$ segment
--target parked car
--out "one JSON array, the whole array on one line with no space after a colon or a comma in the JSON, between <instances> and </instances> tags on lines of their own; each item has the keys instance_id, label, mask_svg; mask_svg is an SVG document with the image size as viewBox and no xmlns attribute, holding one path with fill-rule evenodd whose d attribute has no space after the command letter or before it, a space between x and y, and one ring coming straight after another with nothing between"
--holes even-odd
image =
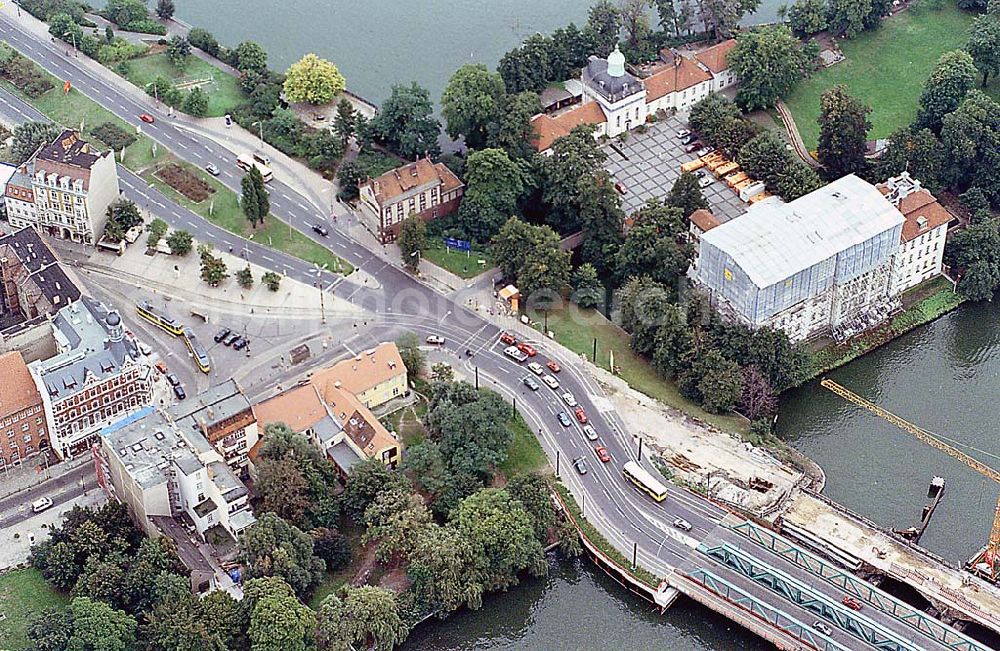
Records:
<instances>
[{"instance_id":1,"label":"parked car","mask_svg":"<svg viewBox=\"0 0 1000 651\"><path fill-rule=\"evenodd\" d=\"M566 392L561 395L562 400L570 407L574 407L578 404L575 398L571 392Z\"/></svg>"},{"instance_id":2,"label":"parked car","mask_svg":"<svg viewBox=\"0 0 1000 651\"><path fill-rule=\"evenodd\" d=\"M700 188L705 188L711 185L713 181L712 177L708 176L705 176L700 179L698 184Z\"/></svg>"},{"instance_id":3,"label":"parked car","mask_svg":"<svg viewBox=\"0 0 1000 651\"><path fill-rule=\"evenodd\" d=\"M574 411L575 416L578 422L582 424L588 424L588 418L585 411L581 406L577 406Z\"/></svg>"},{"instance_id":4,"label":"parked car","mask_svg":"<svg viewBox=\"0 0 1000 651\"><path fill-rule=\"evenodd\" d=\"M554 390L558 390L560 386L558 380L552 376L548 375L542 376L542 380L550 389Z\"/></svg>"},{"instance_id":5,"label":"parked car","mask_svg":"<svg viewBox=\"0 0 1000 651\"><path fill-rule=\"evenodd\" d=\"M209 163L205 165L205 169L210 175L215 176L219 176L221 172L219 168L213 163Z\"/></svg>"},{"instance_id":6,"label":"parked car","mask_svg":"<svg viewBox=\"0 0 1000 651\"><path fill-rule=\"evenodd\" d=\"M688 144L683 148L686 153L691 153L701 148L702 144L698 140Z\"/></svg>"},{"instance_id":7,"label":"parked car","mask_svg":"<svg viewBox=\"0 0 1000 651\"><path fill-rule=\"evenodd\" d=\"M506 332L503 332L500 337L500 341L505 344L512 345L516 345L517 341L516 337L510 333Z\"/></svg>"},{"instance_id":8,"label":"parked car","mask_svg":"<svg viewBox=\"0 0 1000 651\"><path fill-rule=\"evenodd\" d=\"M694 173L697 178L702 178L706 176L706 174L705 170L701 169L702 170L696 170Z\"/></svg>"},{"instance_id":9,"label":"parked car","mask_svg":"<svg viewBox=\"0 0 1000 651\"><path fill-rule=\"evenodd\" d=\"M862 610L862 604L856 599L846 594L842 599L842 604L853 610L858 611Z\"/></svg>"},{"instance_id":10,"label":"parked car","mask_svg":"<svg viewBox=\"0 0 1000 651\"><path fill-rule=\"evenodd\" d=\"M517 344L517 348L524 353L529 357L533 357L537 355L537 350L526 342L521 343Z\"/></svg>"},{"instance_id":11,"label":"parked car","mask_svg":"<svg viewBox=\"0 0 1000 651\"><path fill-rule=\"evenodd\" d=\"M830 626L822 622L817 620L812 623L812 628L818 631L824 635L829 636L833 635L833 631Z\"/></svg>"},{"instance_id":12,"label":"parked car","mask_svg":"<svg viewBox=\"0 0 1000 651\"><path fill-rule=\"evenodd\" d=\"M587 424L582 428L585 435L589 441L596 441L599 437L596 431L591 424Z\"/></svg>"},{"instance_id":13,"label":"parked car","mask_svg":"<svg viewBox=\"0 0 1000 651\"><path fill-rule=\"evenodd\" d=\"M580 475L584 475L587 474L587 469L586 462L584 457L576 457L572 462L575 468Z\"/></svg>"},{"instance_id":14,"label":"parked car","mask_svg":"<svg viewBox=\"0 0 1000 651\"><path fill-rule=\"evenodd\" d=\"M616 191L623 196L627 194L627 188L620 182L616 182L614 185Z\"/></svg>"},{"instance_id":15,"label":"parked car","mask_svg":"<svg viewBox=\"0 0 1000 651\"><path fill-rule=\"evenodd\" d=\"M231 328L222 328L214 337L214 341L218 343L221 342L231 334Z\"/></svg>"},{"instance_id":16,"label":"parked car","mask_svg":"<svg viewBox=\"0 0 1000 651\"><path fill-rule=\"evenodd\" d=\"M672 523L674 527L680 529L684 531L692 531L692 525L687 521L681 518L677 518Z\"/></svg>"},{"instance_id":17,"label":"parked car","mask_svg":"<svg viewBox=\"0 0 1000 651\"><path fill-rule=\"evenodd\" d=\"M153 351L150 346L149 346L143 342L137 342L137 346L142 354L145 356L151 355Z\"/></svg>"},{"instance_id":18,"label":"parked car","mask_svg":"<svg viewBox=\"0 0 1000 651\"><path fill-rule=\"evenodd\" d=\"M553 373L558 373L562 370L559 364L552 360L549 360L546 365Z\"/></svg>"},{"instance_id":19,"label":"parked car","mask_svg":"<svg viewBox=\"0 0 1000 651\"><path fill-rule=\"evenodd\" d=\"M161 374L165 374L168 372L168 368L163 361L156 361L155 367Z\"/></svg>"},{"instance_id":20,"label":"parked car","mask_svg":"<svg viewBox=\"0 0 1000 651\"><path fill-rule=\"evenodd\" d=\"M237 340L233 342L232 346L234 350L241 350L245 348L250 344L250 340L241 336L237 338Z\"/></svg>"},{"instance_id":21,"label":"parked car","mask_svg":"<svg viewBox=\"0 0 1000 651\"><path fill-rule=\"evenodd\" d=\"M568 415L564 412L560 412L557 414L557 418L563 427L571 427L572 423Z\"/></svg>"},{"instance_id":22,"label":"parked car","mask_svg":"<svg viewBox=\"0 0 1000 651\"><path fill-rule=\"evenodd\" d=\"M685 145L691 144L696 141L698 136L692 133L690 133L682 138L681 139L681 143Z\"/></svg>"},{"instance_id":23,"label":"parked car","mask_svg":"<svg viewBox=\"0 0 1000 651\"><path fill-rule=\"evenodd\" d=\"M312 230L323 237L328 237L329 233L328 229L322 224L316 224L312 226Z\"/></svg>"},{"instance_id":24,"label":"parked car","mask_svg":"<svg viewBox=\"0 0 1000 651\"><path fill-rule=\"evenodd\" d=\"M53 506L53 502L51 498L47 497L42 497L32 503L32 512L38 513L47 509Z\"/></svg>"},{"instance_id":25,"label":"parked car","mask_svg":"<svg viewBox=\"0 0 1000 651\"><path fill-rule=\"evenodd\" d=\"M232 332L222 340L223 345L228 346L232 345L236 340L240 338L240 335L236 332Z\"/></svg>"},{"instance_id":26,"label":"parked car","mask_svg":"<svg viewBox=\"0 0 1000 651\"><path fill-rule=\"evenodd\" d=\"M504 354L518 362L523 362L527 360L528 356L517 347L515 346L509 346L504 350Z\"/></svg>"},{"instance_id":27,"label":"parked car","mask_svg":"<svg viewBox=\"0 0 1000 651\"><path fill-rule=\"evenodd\" d=\"M186 393L181 385L177 385L173 387L174 393L179 400L184 400L186 397Z\"/></svg>"},{"instance_id":28,"label":"parked car","mask_svg":"<svg viewBox=\"0 0 1000 651\"><path fill-rule=\"evenodd\" d=\"M597 456L602 463L607 463L611 461L611 457L607 450L605 446L595 446L595 452Z\"/></svg>"},{"instance_id":29,"label":"parked car","mask_svg":"<svg viewBox=\"0 0 1000 651\"><path fill-rule=\"evenodd\" d=\"M705 156L715 151L714 147L709 146L705 146L695 152L696 156L700 157Z\"/></svg>"},{"instance_id":30,"label":"parked car","mask_svg":"<svg viewBox=\"0 0 1000 651\"><path fill-rule=\"evenodd\" d=\"M531 372L538 376L542 376L544 373L544 369L541 365L536 362L529 362L526 366Z\"/></svg>"},{"instance_id":31,"label":"parked car","mask_svg":"<svg viewBox=\"0 0 1000 651\"><path fill-rule=\"evenodd\" d=\"M525 376L522 381L524 385L528 387L531 391L536 391L540 389L540 385L538 383L533 377L529 376Z\"/></svg>"},{"instance_id":32,"label":"parked car","mask_svg":"<svg viewBox=\"0 0 1000 651\"><path fill-rule=\"evenodd\" d=\"M677 138L681 139L686 137L690 135L691 131L687 129L682 129L678 131L675 134Z\"/></svg>"},{"instance_id":33,"label":"parked car","mask_svg":"<svg viewBox=\"0 0 1000 651\"><path fill-rule=\"evenodd\" d=\"M175 374L171 373L166 373L166 379L170 385L176 387L180 385L180 381Z\"/></svg>"},{"instance_id":34,"label":"parked car","mask_svg":"<svg viewBox=\"0 0 1000 651\"><path fill-rule=\"evenodd\" d=\"M445 338L438 335L429 335L425 340L427 344L436 345L444 345L446 341Z\"/></svg>"},{"instance_id":35,"label":"parked car","mask_svg":"<svg viewBox=\"0 0 1000 651\"><path fill-rule=\"evenodd\" d=\"M139 115L139 119L144 122L150 124L154 124L155 120L153 116L147 113L142 113Z\"/></svg>"}]
</instances>

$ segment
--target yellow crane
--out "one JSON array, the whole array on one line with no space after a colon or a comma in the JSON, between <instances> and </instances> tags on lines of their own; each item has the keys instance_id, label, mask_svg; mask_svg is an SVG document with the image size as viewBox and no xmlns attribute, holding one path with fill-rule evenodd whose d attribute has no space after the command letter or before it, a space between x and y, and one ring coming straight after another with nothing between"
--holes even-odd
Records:
<instances>
[{"instance_id":1,"label":"yellow crane","mask_svg":"<svg viewBox=\"0 0 1000 651\"><path fill-rule=\"evenodd\" d=\"M907 421L843 387L829 378L821 380L821 386L878 416L912 435L922 442L964 463L977 472L1000 484L1000 472L959 450L945 443L927 431ZM991 534L987 543L968 564L969 570L994 582L1000 580L1000 559L997 554L1000 550L1000 498L998 498Z\"/></svg>"}]
</instances>

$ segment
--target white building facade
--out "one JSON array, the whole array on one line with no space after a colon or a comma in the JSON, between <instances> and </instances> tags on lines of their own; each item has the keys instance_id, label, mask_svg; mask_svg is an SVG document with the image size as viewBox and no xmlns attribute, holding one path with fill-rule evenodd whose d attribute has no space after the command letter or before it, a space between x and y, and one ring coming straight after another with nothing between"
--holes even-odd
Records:
<instances>
[{"instance_id":1,"label":"white building facade","mask_svg":"<svg viewBox=\"0 0 1000 651\"><path fill-rule=\"evenodd\" d=\"M954 217L915 179L904 173L888 180L879 188L904 216L905 220L901 236L901 245L895 261L892 283L892 293L899 294L921 283L943 273L943 257L948 228Z\"/></svg>"}]
</instances>

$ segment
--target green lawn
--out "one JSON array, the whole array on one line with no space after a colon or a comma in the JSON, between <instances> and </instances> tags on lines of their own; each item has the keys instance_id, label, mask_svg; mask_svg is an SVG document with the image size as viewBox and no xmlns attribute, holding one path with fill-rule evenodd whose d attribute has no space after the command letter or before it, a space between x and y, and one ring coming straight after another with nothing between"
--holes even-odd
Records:
<instances>
[{"instance_id":1,"label":"green lawn","mask_svg":"<svg viewBox=\"0 0 1000 651\"><path fill-rule=\"evenodd\" d=\"M844 84L853 96L873 107L870 117L873 127L869 133L870 139L887 137L897 129L910 123L915 116L922 87L943 52L965 47L973 16L960 10L949 1L941 10L908 10L885 20L880 30L863 33L853 39L838 41L846 57L845 61L820 71L800 84L785 100L790 109L806 146L812 150L816 148L819 132L820 96L822 92L838 84ZM1000 82L993 82L989 90L994 96L1000 92Z\"/></svg>"},{"instance_id":2,"label":"green lawn","mask_svg":"<svg viewBox=\"0 0 1000 651\"><path fill-rule=\"evenodd\" d=\"M492 260L488 253L481 251L473 250L468 253L457 250L449 250L441 243L435 243L432 248L423 250L422 257L428 261L462 278L467 279L474 277L493 266ZM480 265L478 260L486 260L485 265Z\"/></svg>"},{"instance_id":3,"label":"green lawn","mask_svg":"<svg viewBox=\"0 0 1000 651\"><path fill-rule=\"evenodd\" d=\"M229 113L245 99L241 90L238 79L214 66L194 56L190 56L184 70L178 70L169 60L163 52L145 56L129 61L128 81L143 89L158 77L163 77L177 84L182 84L199 80L212 80L200 86L209 96L208 117L218 117ZM190 89L182 86L185 93Z\"/></svg>"},{"instance_id":4,"label":"green lawn","mask_svg":"<svg viewBox=\"0 0 1000 651\"><path fill-rule=\"evenodd\" d=\"M520 414L508 421L508 426L514 433L514 437L508 449L506 458L500 465L500 469L505 476L509 478L520 472L545 472L548 468L548 460L537 438L524 421Z\"/></svg>"},{"instance_id":5,"label":"green lawn","mask_svg":"<svg viewBox=\"0 0 1000 651\"><path fill-rule=\"evenodd\" d=\"M619 374L632 388L701 420L705 421L725 431L745 434L749 427L744 420L734 416L710 414L694 403L681 396L674 384L660 377L647 361L634 354L629 346L629 335L594 309L583 310L572 304L567 309L549 312L547 326L554 333L556 341L573 351L591 358L593 350L593 340L597 339L597 365L609 371L611 356L613 352L615 366L619 368ZM546 319L540 311L528 314L541 327Z\"/></svg>"},{"instance_id":6,"label":"green lawn","mask_svg":"<svg viewBox=\"0 0 1000 651\"><path fill-rule=\"evenodd\" d=\"M28 647L29 642L26 636L26 629L32 618L40 613L43 609L51 607L65 607L69 600L69 596L59 592L46 582L38 570L31 568L11 571L0 575L0 612L5 616L0 622L0 649L23 649Z\"/></svg>"}]
</instances>

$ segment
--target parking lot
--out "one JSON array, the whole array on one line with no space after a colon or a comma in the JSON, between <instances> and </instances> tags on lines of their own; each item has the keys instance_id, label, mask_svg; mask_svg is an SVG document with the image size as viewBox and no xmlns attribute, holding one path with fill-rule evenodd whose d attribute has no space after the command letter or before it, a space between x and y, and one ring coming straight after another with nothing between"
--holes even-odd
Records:
<instances>
[{"instance_id":1,"label":"parking lot","mask_svg":"<svg viewBox=\"0 0 1000 651\"><path fill-rule=\"evenodd\" d=\"M694 153L685 153L676 132L687 128L685 112L648 125L647 131L641 134L633 131L624 142L614 140L603 148L608 157L603 167L627 190L621 203L627 215L641 208L648 199L665 197L680 174L680 165L695 158ZM727 185L709 174L714 182L702 190L713 214L723 223L743 214L747 207Z\"/></svg>"}]
</instances>

